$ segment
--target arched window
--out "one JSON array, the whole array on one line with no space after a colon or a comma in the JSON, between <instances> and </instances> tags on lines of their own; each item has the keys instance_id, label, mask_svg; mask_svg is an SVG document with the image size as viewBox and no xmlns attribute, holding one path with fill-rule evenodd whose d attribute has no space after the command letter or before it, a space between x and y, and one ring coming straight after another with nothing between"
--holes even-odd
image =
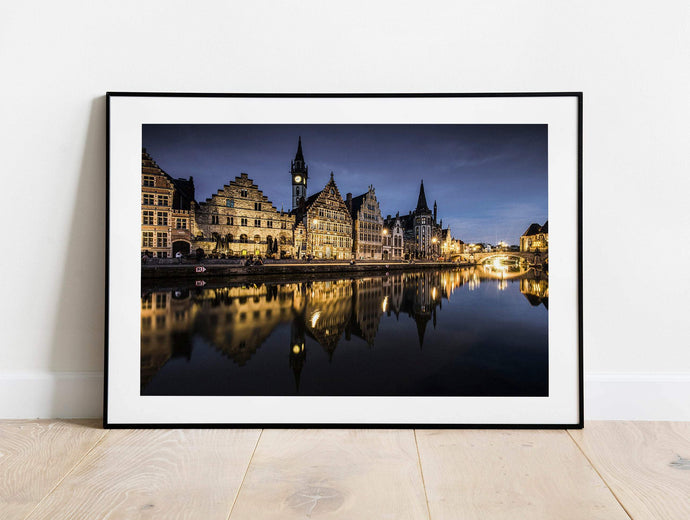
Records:
<instances>
[{"instance_id":1,"label":"arched window","mask_svg":"<svg viewBox=\"0 0 690 520\"><path fill-rule=\"evenodd\" d=\"M248 238L246 234L242 234L240 237L240 243L246 243L248 242Z\"/></svg>"}]
</instances>

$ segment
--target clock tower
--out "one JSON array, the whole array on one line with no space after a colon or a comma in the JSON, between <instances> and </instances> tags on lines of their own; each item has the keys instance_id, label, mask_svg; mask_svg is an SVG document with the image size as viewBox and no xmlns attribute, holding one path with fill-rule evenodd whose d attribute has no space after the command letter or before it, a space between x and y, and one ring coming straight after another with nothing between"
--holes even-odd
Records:
<instances>
[{"instance_id":1,"label":"clock tower","mask_svg":"<svg viewBox=\"0 0 690 520\"><path fill-rule=\"evenodd\" d=\"M300 198L307 198L307 188L308 168L305 163L301 143L301 135L298 141L298 147L295 158L291 163L291 168L290 172L292 181L292 209L295 210L299 205Z\"/></svg>"}]
</instances>

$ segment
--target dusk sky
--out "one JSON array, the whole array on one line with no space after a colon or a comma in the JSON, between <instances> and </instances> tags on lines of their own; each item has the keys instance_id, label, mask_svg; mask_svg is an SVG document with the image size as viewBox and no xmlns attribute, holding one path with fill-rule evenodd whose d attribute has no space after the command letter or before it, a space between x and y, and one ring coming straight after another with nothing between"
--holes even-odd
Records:
<instances>
[{"instance_id":1,"label":"dusk sky","mask_svg":"<svg viewBox=\"0 0 690 520\"><path fill-rule=\"evenodd\" d=\"M197 201L203 201L245 171L277 208L291 209L291 187L290 164L297 150L298 136L302 137L303 152L309 171L307 195L322 190L332 170L343 199L349 191L355 196L365 193L369 185L374 185L383 216L407 213L416 206L420 183L423 178L429 208L437 200L439 217L445 227L450 226L452 236L468 243L504 241L518 245L520 235L534 222L542 224L547 220L547 125L320 125L300 124L233 125L143 124L142 144L163 170L174 178L194 176Z\"/></svg>"}]
</instances>

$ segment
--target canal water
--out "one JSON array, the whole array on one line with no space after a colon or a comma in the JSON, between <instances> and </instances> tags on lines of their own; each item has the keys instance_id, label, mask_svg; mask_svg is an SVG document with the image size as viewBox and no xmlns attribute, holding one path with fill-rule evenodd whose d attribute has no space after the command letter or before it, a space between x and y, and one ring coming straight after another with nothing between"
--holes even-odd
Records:
<instances>
[{"instance_id":1,"label":"canal water","mask_svg":"<svg viewBox=\"0 0 690 520\"><path fill-rule=\"evenodd\" d=\"M548 283L546 273L498 264L479 267L415 271L358 278L349 277L315 280L301 275L276 281L256 280L233 283L212 282L197 288L194 284L144 290L142 295L141 350L141 395L402 396L548 396Z\"/></svg>"}]
</instances>

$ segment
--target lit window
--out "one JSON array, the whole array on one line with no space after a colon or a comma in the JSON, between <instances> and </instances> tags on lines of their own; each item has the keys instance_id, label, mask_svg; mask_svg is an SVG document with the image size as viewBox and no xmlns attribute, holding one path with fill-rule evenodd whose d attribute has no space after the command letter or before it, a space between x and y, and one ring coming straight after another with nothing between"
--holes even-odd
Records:
<instances>
[{"instance_id":1,"label":"lit window","mask_svg":"<svg viewBox=\"0 0 690 520\"><path fill-rule=\"evenodd\" d=\"M142 234L142 247L153 247L154 240L153 239L153 232L151 231L144 231Z\"/></svg>"}]
</instances>

